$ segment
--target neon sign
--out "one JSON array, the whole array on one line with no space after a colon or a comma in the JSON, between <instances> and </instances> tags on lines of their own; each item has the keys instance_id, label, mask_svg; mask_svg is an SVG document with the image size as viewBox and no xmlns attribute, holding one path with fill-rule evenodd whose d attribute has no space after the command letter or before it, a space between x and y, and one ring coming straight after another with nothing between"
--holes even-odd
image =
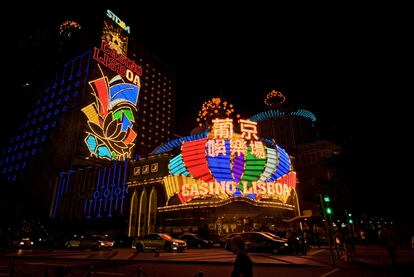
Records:
<instances>
[{"instance_id":1,"label":"neon sign","mask_svg":"<svg viewBox=\"0 0 414 277\"><path fill-rule=\"evenodd\" d=\"M131 157L131 153L137 133L133 130L135 120L134 113L136 110L140 86L137 84L126 83L120 74L110 78L104 72L97 63L101 76L89 81L90 89L95 101L80 110L87 116L87 120L88 127L84 141L89 150L91 156L100 158L122 160Z\"/></svg>"},{"instance_id":2,"label":"neon sign","mask_svg":"<svg viewBox=\"0 0 414 277\"><path fill-rule=\"evenodd\" d=\"M182 186L182 196L186 197L191 196L218 195L225 194L232 195L236 193L237 185L235 182L228 181L230 182L211 182L207 183L202 181L201 184L186 184ZM272 195L276 194L279 195L289 196L290 192L288 184L284 184L276 182L252 182L252 186L248 188L248 184L245 180L242 184L242 188L241 193L244 195L255 194L259 194L263 195L267 194Z\"/></svg>"},{"instance_id":3,"label":"neon sign","mask_svg":"<svg viewBox=\"0 0 414 277\"><path fill-rule=\"evenodd\" d=\"M107 16L111 19L116 23L129 34L130 34L130 26L127 26L125 22L123 21L111 11L108 8L107 12Z\"/></svg>"},{"instance_id":4,"label":"neon sign","mask_svg":"<svg viewBox=\"0 0 414 277\"><path fill-rule=\"evenodd\" d=\"M107 67L121 76L125 78L132 83L140 87L140 77L138 77L142 75L142 67L138 65L133 61L129 59L125 56L119 53L114 49L109 46L107 42L103 41L101 43L101 48L99 49L95 47L94 50L93 59L97 61L101 64Z\"/></svg>"},{"instance_id":5,"label":"neon sign","mask_svg":"<svg viewBox=\"0 0 414 277\"><path fill-rule=\"evenodd\" d=\"M290 195L291 191L296 185L296 173L291 170L289 155L279 145L274 148L266 146L257 135L257 123L249 120L239 119L241 134L233 132L233 119L225 119L214 119L212 129L208 137L182 143L181 153L172 159L169 164L170 176L167 176L165 181L167 193L170 197L176 193L182 204L194 198L217 197L223 199L236 196L247 197L254 200L267 199L278 199L285 203Z\"/></svg>"}]
</instances>

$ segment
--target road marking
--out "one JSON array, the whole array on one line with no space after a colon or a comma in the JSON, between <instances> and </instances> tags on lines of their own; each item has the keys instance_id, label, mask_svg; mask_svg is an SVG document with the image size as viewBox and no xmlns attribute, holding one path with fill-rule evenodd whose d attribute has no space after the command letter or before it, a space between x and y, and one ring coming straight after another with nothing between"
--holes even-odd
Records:
<instances>
[{"instance_id":1,"label":"road marking","mask_svg":"<svg viewBox=\"0 0 414 277\"><path fill-rule=\"evenodd\" d=\"M320 277L324 277L328 276L337 271L340 271L338 270L340 269L336 268L332 270L320 276Z\"/></svg>"},{"instance_id":2,"label":"road marking","mask_svg":"<svg viewBox=\"0 0 414 277\"><path fill-rule=\"evenodd\" d=\"M309 253L308 255L312 256L325 251L326 250L317 250L317 251Z\"/></svg>"},{"instance_id":3,"label":"road marking","mask_svg":"<svg viewBox=\"0 0 414 277\"><path fill-rule=\"evenodd\" d=\"M121 276L125 276L125 274L121 273L104 272L103 272L94 272L94 273L102 275L108 275Z\"/></svg>"}]
</instances>

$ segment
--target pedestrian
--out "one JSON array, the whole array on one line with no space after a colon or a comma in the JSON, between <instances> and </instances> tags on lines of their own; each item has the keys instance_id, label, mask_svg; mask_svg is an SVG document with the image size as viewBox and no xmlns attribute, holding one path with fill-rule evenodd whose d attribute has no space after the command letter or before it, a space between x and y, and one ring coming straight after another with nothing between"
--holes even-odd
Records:
<instances>
[{"instance_id":1,"label":"pedestrian","mask_svg":"<svg viewBox=\"0 0 414 277\"><path fill-rule=\"evenodd\" d=\"M314 238L314 240L317 247L320 248L320 233L317 229L314 235L315 240Z\"/></svg>"},{"instance_id":2,"label":"pedestrian","mask_svg":"<svg viewBox=\"0 0 414 277\"><path fill-rule=\"evenodd\" d=\"M360 232L360 236L362 244L364 244L367 248L368 244L365 232L363 232L365 231L361 229Z\"/></svg>"},{"instance_id":3,"label":"pedestrian","mask_svg":"<svg viewBox=\"0 0 414 277\"><path fill-rule=\"evenodd\" d=\"M237 255L235 261L231 277L252 277L253 275L253 265L252 261L245 251L245 245L243 240L240 236L236 236L232 238L231 243L231 247L233 254Z\"/></svg>"},{"instance_id":4,"label":"pedestrian","mask_svg":"<svg viewBox=\"0 0 414 277\"><path fill-rule=\"evenodd\" d=\"M348 228L344 228L342 234L342 241L345 254L345 261L350 262L355 262L356 260L355 253L355 249L354 242L352 236Z\"/></svg>"},{"instance_id":5,"label":"pedestrian","mask_svg":"<svg viewBox=\"0 0 414 277\"><path fill-rule=\"evenodd\" d=\"M389 229L386 225L382 230L380 234L380 238L383 246L384 246L388 253L391 259L391 265L394 269L397 263L396 257L397 237L396 233L390 228Z\"/></svg>"}]
</instances>

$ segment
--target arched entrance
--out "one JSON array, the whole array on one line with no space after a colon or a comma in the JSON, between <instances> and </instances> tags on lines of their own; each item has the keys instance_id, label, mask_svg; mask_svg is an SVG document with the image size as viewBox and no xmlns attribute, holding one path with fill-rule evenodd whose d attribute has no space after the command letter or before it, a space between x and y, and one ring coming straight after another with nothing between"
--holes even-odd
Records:
<instances>
[{"instance_id":1,"label":"arched entrance","mask_svg":"<svg viewBox=\"0 0 414 277\"><path fill-rule=\"evenodd\" d=\"M128 236L134 236L137 234L137 230L138 222L137 224L138 216L138 194L135 190L131 199L130 211L129 226Z\"/></svg>"},{"instance_id":2,"label":"arched entrance","mask_svg":"<svg viewBox=\"0 0 414 277\"><path fill-rule=\"evenodd\" d=\"M147 211L148 211L148 199L147 194L145 189L142 190L141 195L139 203L139 209L138 226L138 230L137 235L140 236L144 234L146 234Z\"/></svg>"},{"instance_id":3,"label":"arched entrance","mask_svg":"<svg viewBox=\"0 0 414 277\"><path fill-rule=\"evenodd\" d=\"M152 233L155 232L156 219L157 205L157 192L155 188L156 187L153 187L150 194L149 201L149 210L148 208L149 213L147 231L148 229L148 233Z\"/></svg>"}]
</instances>

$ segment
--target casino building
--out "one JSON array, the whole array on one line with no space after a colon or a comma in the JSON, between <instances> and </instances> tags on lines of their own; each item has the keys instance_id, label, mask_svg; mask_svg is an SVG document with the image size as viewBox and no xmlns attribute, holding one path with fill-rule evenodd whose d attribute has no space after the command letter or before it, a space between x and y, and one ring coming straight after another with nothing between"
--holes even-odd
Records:
<instances>
[{"instance_id":1,"label":"casino building","mask_svg":"<svg viewBox=\"0 0 414 277\"><path fill-rule=\"evenodd\" d=\"M274 141L259 137L257 121L230 117L232 108L226 109L224 114L215 116L206 126L205 132L171 140L174 128L175 75L161 62L141 45L133 35L134 30L114 11L106 10L103 16L102 32L89 39L84 49L70 60L63 63L55 76L44 88L16 134L11 136L8 147L1 152L0 167L2 177L23 187L48 208L49 216L57 222L74 221L108 222L131 237L161 230L167 232L195 231L200 228L220 234L235 231L277 228L283 219L300 215L296 190L296 173L288 153ZM59 31L63 40L69 40L82 30L82 22L64 21ZM212 102L223 107L228 105L217 98Z\"/></svg>"},{"instance_id":2,"label":"casino building","mask_svg":"<svg viewBox=\"0 0 414 277\"><path fill-rule=\"evenodd\" d=\"M257 123L249 120L238 120L240 133L234 132L232 118L215 118L211 129L202 134L184 137L169 142L157 148L154 152L159 154L177 149L179 154L164 159L161 166L155 159L146 163L135 162L131 163L131 177L128 187L132 194L130 210L129 231L130 236L140 235L149 231L157 230L173 233L188 231L195 231L200 228L204 228L211 232L222 234L223 233L247 230L276 228L283 218L291 218L298 214L298 201L296 193L296 175L287 152L272 141L260 139L257 135ZM151 177L153 169L163 171L161 175ZM153 222L157 222L155 230Z\"/></svg>"},{"instance_id":3,"label":"casino building","mask_svg":"<svg viewBox=\"0 0 414 277\"><path fill-rule=\"evenodd\" d=\"M32 44L43 43L41 37L57 37L55 53L48 47L47 57L54 60L56 66L40 67L46 64L35 65L36 58L30 66L39 67L33 76L39 79L43 72L50 72L50 79L33 88L33 94L38 96L14 133L10 132L9 142L0 152L0 172L2 180L13 186L19 186L41 207L41 211L56 219L85 218L105 218L124 215L127 210L127 165L129 161L149 153L155 146L166 142L172 138L174 128L175 92L175 77L171 70L165 65L149 50L142 45L140 38L136 37L134 28L129 25L116 10L104 9L100 20L92 20L95 16L76 17L76 20L63 20L58 30L47 29L51 24L41 30L34 30L42 35L36 43L32 43L23 49L30 50Z\"/></svg>"}]
</instances>

